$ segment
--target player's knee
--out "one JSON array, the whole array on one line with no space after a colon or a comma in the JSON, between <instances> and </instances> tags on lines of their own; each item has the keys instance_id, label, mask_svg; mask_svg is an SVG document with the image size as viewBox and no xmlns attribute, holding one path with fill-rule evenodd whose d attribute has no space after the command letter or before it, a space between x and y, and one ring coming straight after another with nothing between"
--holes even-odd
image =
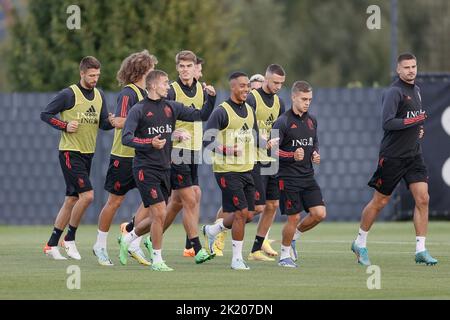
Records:
<instances>
[{"instance_id":1,"label":"player's knee","mask_svg":"<svg viewBox=\"0 0 450 320\"><path fill-rule=\"evenodd\" d=\"M418 207L427 207L429 204L429 200L430 198L428 193L424 193L418 196L417 196L415 200L417 208Z\"/></svg>"},{"instance_id":2,"label":"player's knee","mask_svg":"<svg viewBox=\"0 0 450 320\"><path fill-rule=\"evenodd\" d=\"M372 203L374 207L375 206L376 209L379 210L383 209L388 203L389 201L389 197L383 197L375 199L374 200Z\"/></svg>"},{"instance_id":3,"label":"player's knee","mask_svg":"<svg viewBox=\"0 0 450 320\"><path fill-rule=\"evenodd\" d=\"M268 210L266 211L275 212L279 206L279 202L277 201L267 201L266 203L266 207Z\"/></svg>"},{"instance_id":4,"label":"player's knee","mask_svg":"<svg viewBox=\"0 0 450 320\"><path fill-rule=\"evenodd\" d=\"M80 194L79 196L80 200L88 204L91 204L94 200L94 192L92 190Z\"/></svg>"},{"instance_id":5,"label":"player's knee","mask_svg":"<svg viewBox=\"0 0 450 320\"><path fill-rule=\"evenodd\" d=\"M78 199L78 197L75 197L70 196L66 197L65 201L67 205L72 206L73 206L77 203Z\"/></svg>"},{"instance_id":6,"label":"player's knee","mask_svg":"<svg viewBox=\"0 0 450 320\"><path fill-rule=\"evenodd\" d=\"M255 212L253 211L249 211L247 214L246 223L248 223L252 221L253 221L255 214Z\"/></svg>"},{"instance_id":7,"label":"player's knee","mask_svg":"<svg viewBox=\"0 0 450 320\"><path fill-rule=\"evenodd\" d=\"M313 215L316 221L323 221L326 217L326 211L324 210L318 210L320 211L316 211Z\"/></svg>"},{"instance_id":8,"label":"player's knee","mask_svg":"<svg viewBox=\"0 0 450 320\"><path fill-rule=\"evenodd\" d=\"M255 208L255 214L259 214L263 212L265 208L265 205L256 205Z\"/></svg>"},{"instance_id":9,"label":"player's knee","mask_svg":"<svg viewBox=\"0 0 450 320\"><path fill-rule=\"evenodd\" d=\"M200 187L196 186L194 186L194 189L196 201L197 203L200 202L202 194Z\"/></svg>"},{"instance_id":10,"label":"player's knee","mask_svg":"<svg viewBox=\"0 0 450 320\"><path fill-rule=\"evenodd\" d=\"M292 215L289 215L288 218L288 223L292 225L297 225L300 221L300 214L296 214Z\"/></svg>"},{"instance_id":11,"label":"player's knee","mask_svg":"<svg viewBox=\"0 0 450 320\"><path fill-rule=\"evenodd\" d=\"M124 197L110 197L108 200L108 204L109 206L114 208L117 209L120 207L124 199Z\"/></svg>"},{"instance_id":12,"label":"player's knee","mask_svg":"<svg viewBox=\"0 0 450 320\"><path fill-rule=\"evenodd\" d=\"M182 200L182 206L186 209L194 210L192 209L194 209L196 205L196 201L195 196L187 196L189 197L184 197Z\"/></svg>"}]
</instances>

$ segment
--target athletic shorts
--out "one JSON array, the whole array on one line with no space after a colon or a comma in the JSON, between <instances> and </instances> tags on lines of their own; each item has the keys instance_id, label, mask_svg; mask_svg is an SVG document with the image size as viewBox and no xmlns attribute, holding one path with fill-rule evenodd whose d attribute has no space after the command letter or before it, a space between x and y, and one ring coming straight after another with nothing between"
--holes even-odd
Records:
<instances>
[{"instance_id":1,"label":"athletic shorts","mask_svg":"<svg viewBox=\"0 0 450 320\"><path fill-rule=\"evenodd\" d=\"M181 189L195 185L199 185L198 180L198 162L194 162L198 154L190 150L180 149L180 156L183 156L183 153L187 151L189 156L190 160L179 164L172 162L171 167L171 184L173 190ZM176 150L175 148L172 150Z\"/></svg>"},{"instance_id":2,"label":"athletic shorts","mask_svg":"<svg viewBox=\"0 0 450 320\"><path fill-rule=\"evenodd\" d=\"M408 188L409 188L409 184L419 182L428 182L428 174L427 169L421 154L417 155L418 156L407 158L393 158L381 157L379 160L377 169L368 183L368 185L383 194L388 196L391 195L395 188L401 180L403 178Z\"/></svg>"},{"instance_id":3,"label":"athletic shorts","mask_svg":"<svg viewBox=\"0 0 450 320\"><path fill-rule=\"evenodd\" d=\"M266 200L279 200L280 196L278 185L278 179L276 175L261 175L261 167L259 163L256 163L252 172L252 176L254 180L256 192L255 190L255 205L265 205Z\"/></svg>"},{"instance_id":4,"label":"athletic shorts","mask_svg":"<svg viewBox=\"0 0 450 320\"><path fill-rule=\"evenodd\" d=\"M321 191L321 190L314 177L287 179L281 177L279 178L280 200L280 210L282 215L291 215L299 213L303 211L309 212L309 209L316 206L325 206Z\"/></svg>"},{"instance_id":5,"label":"athletic shorts","mask_svg":"<svg viewBox=\"0 0 450 320\"><path fill-rule=\"evenodd\" d=\"M94 154L83 154L79 152L75 151L59 151L59 158L60 164L65 181L66 185L66 196L73 196L78 197L78 194L89 191L93 189L89 178L93 155Z\"/></svg>"},{"instance_id":6,"label":"athletic shorts","mask_svg":"<svg viewBox=\"0 0 450 320\"><path fill-rule=\"evenodd\" d=\"M136 187L136 184L133 176L132 163L134 158L124 157L111 156L109 165L104 186L105 190L112 194L120 196L125 195L129 191Z\"/></svg>"},{"instance_id":7,"label":"athletic shorts","mask_svg":"<svg viewBox=\"0 0 450 320\"><path fill-rule=\"evenodd\" d=\"M222 192L222 207L224 212L233 212L247 208L250 211L254 211L255 207L255 202L254 198L255 194L255 185L250 171L246 172L237 172L215 173L216 180Z\"/></svg>"},{"instance_id":8,"label":"athletic shorts","mask_svg":"<svg viewBox=\"0 0 450 320\"><path fill-rule=\"evenodd\" d=\"M152 169L151 168L139 167L137 168L133 167L133 175L143 203L145 208L154 205L163 201L167 203L170 193L171 188L170 185L170 170Z\"/></svg>"}]
</instances>

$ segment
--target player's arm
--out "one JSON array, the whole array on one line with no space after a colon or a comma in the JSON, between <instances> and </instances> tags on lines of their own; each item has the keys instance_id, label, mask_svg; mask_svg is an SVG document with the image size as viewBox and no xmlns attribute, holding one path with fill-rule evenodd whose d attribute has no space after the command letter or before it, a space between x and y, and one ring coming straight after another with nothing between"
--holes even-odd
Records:
<instances>
[{"instance_id":1,"label":"player's arm","mask_svg":"<svg viewBox=\"0 0 450 320\"><path fill-rule=\"evenodd\" d=\"M116 128L121 129L124 127L125 121L130 109L134 104L135 101L137 101L137 97L135 98L130 94L128 92L124 92L122 91L119 95L117 99L117 102L115 114L115 122L114 124Z\"/></svg>"},{"instance_id":2,"label":"player's arm","mask_svg":"<svg viewBox=\"0 0 450 320\"><path fill-rule=\"evenodd\" d=\"M317 125L317 121L314 117L313 122L315 129L315 133L316 133L313 140L313 151L311 159L312 162L316 164L320 164L320 160L319 143L317 130L318 124Z\"/></svg>"},{"instance_id":3,"label":"player's arm","mask_svg":"<svg viewBox=\"0 0 450 320\"><path fill-rule=\"evenodd\" d=\"M43 110L40 115L41 120L45 122L54 128L58 130L70 132L75 132L76 131L71 131L74 126L76 121L72 121L71 126L68 127L69 122L63 121L58 117L56 115L61 112L69 109L73 106L75 101L74 97L73 92L70 88L66 88L59 92L50 102Z\"/></svg>"},{"instance_id":4,"label":"player's arm","mask_svg":"<svg viewBox=\"0 0 450 320\"><path fill-rule=\"evenodd\" d=\"M204 148L207 148L214 152L218 154L227 155L237 155L239 152L239 148L236 146L227 146L220 144L221 145L215 143L215 139L220 130L225 129L228 125L229 120L227 113L223 107L217 107L212 113L210 117L207 122L204 137L203 144Z\"/></svg>"},{"instance_id":5,"label":"player's arm","mask_svg":"<svg viewBox=\"0 0 450 320\"><path fill-rule=\"evenodd\" d=\"M135 132L138 126L140 118L142 117L142 105L139 105L131 109L126 119L124 127L122 133L122 143L123 145L135 148L137 150L147 151L153 148L153 144L152 146L153 140L152 138L145 138L147 139L135 137Z\"/></svg>"},{"instance_id":6,"label":"player's arm","mask_svg":"<svg viewBox=\"0 0 450 320\"><path fill-rule=\"evenodd\" d=\"M247 96L246 102L250 107L251 105L252 109L256 111L256 100L252 92L250 92Z\"/></svg>"},{"instance_id":7,"label":"player's arm","mask_svg":"<svg viewBox=\"0 0 450 320\"><path fill-rule=\"evenodd\" d=\"M188 122L202 121L202 111L193 107L186 106L181 103L173 101L166 101L166 102L172 109L174 116L176 120L180 120Z\"/></svg>"},{"instance_id":8,"label":"player's arm","mask_svg":"<svg viewBox=\"0 0 450 320\"><path fill-rule=\"evenodd\" d=\"M280 109L278 117L279 117L283 114L285 113L285 104L282 98L279 98L280 104Z\"/></svg>"},{"instance_id":9,"label":"player's arm","mask_svg":"<svg viewBox=\"0 0 450 320\"><path fill-rule=\"evenodd\" d=\"M205 101L201 110L202 114L202 121L207 121L209 118L214 108L214 107L216 100L216 94L215 90L213 86L210 85L205 87L204 94L204 101Z\"/></svg>"},{"instance_id":10,"label":"player's arm","mask_svg":"<svg viewBox=\"0 0 450 320\"><path fill-rule=\"evenodd\" d=\"M280 117L282 118L277 119L274 124L272 128L272 130L278 130L278 134L279 140L278 142L280 147L279 148L276 153L276 154L279 158L280 162L288 163L292 163L295 162L294 156L295 152L284 150L283 149L283 145L286 134L287 128L287 123L286 125L287 119L284 117Z\"/></svg>"},{"instance_id":11,"label":"player's arm","mask_svg":"<svg viewBox=\"0 0 450 320\"><path fill-rule=\"evenodd\" d=\"M383 129L387 131L394 131L403 130L414 126L423 124L426 118L426 114L424 113L412 118L396 118L398 107L402 100L402 95L401 91L397 88L390 88L383 97L382 106L383 104Z\"/></svg>"},{"instance_id":12,"label":"player's arm","mask_svg":"<svg viewBox=\"0 0 450 320\"><path fill-rule=\"evenodd\" d=\"M114 124L115 119L113 114L108 112L108 110L105 97L102 91L100 91L100 92L102 99L102 104L101 111L100 115L99 128L103 130L110 130L114 128L113 124Z\"/></svg>"}]
</instances>

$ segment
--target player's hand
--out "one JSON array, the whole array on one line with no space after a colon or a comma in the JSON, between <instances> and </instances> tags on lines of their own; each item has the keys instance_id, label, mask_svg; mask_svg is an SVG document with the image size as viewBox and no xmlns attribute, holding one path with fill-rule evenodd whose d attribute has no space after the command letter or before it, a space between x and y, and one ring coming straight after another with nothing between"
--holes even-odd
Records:
<instances>
[{"instance_id":1,"label":"player's hand","mask_svg":"<svg viewBox=\"0 0 450 320\"><path fill-rule=\"evenodd\" d=\"M214 87L211 85L206 85L206 83L203 83L203 87L207 94L211 96L216 96L216 92Z\"/></svg>"},{"instance_id":2,"label":"player's hand","mask_svg":"<svg viewBox=\"0 0 450 320\"><path fill-rule=\"evenodd\" d=\"M152 139L152 146L156 149L162 149L166 143L166 139L158 139L162 136L160 134Z\"/></svg>"},{"instance_id":3,"label":"player's hand","mask_svg":"<svg viewBox=\"0 0 450 320\"><path fill-rule=\"evenodd\" d=\"M75 121L69 121L67 125L66 130L69 133L75 133L77 131L78 127L78 121L74 120Z\"/></svg>"},{"instance_id":4,"label":"player's hand","mask_svg":"<svg viewBox=\"0 0 450 320\"><path fill-rule=\"evenodd\" d=\"M119 117L114 117L114 122L113 126L116 128L122 129L124 126L126 119L127 118Z\"/></svg>"},{"instance_id":5,"label":"player's hand","mask_svg":"<svg viewBox=\"0 0 450 320\"><path fill-rule=\"evenodd\" d=\"M320 154L316 151L314 151L312 155L312 162L316 164L320 164Z\"/></svg>"},{"instance_id":6,"label":"player's hand","mask_svg":"<svg viewBox=\"0 0 450 320\"><path fill-rule=\"evenodd\" d=\"M116 127L115 120L115 115L111 113L108 114L108 119L110 123L113 127Z\"/></svg>"},{"instance_id":7,"label":"player's hand","mask_svg":"<svg viewBox=\"0 0 450 320\"><path fill-rule=\"evenodd\" d=\"M280 138L274 138L270 140L267 143L267 149L272 149L270 148L274 147L279 144L279 142Z\"/></svg>"},{"instance_id":8,"label":"player's hand","mask_svg":"<svg viewBox=\"0 0 450 320\"><path fill-rule=\"evenodd\" d=\"M304 158L304 150L303 148L299 148L295 150L294 155L294 159L297 161L302 161Z\"/></svg>"},{"instance_id":9,"label":"player's hand","mask_svg":"<svg viewBox=\"0 0 450 320\"><path fill-rule=\"evenodd\" d=\"M422 126L420 126L419 133L419 139L422 139L424 135L424 127Z\"/></svg>"},{"instance_id":10,"label":"player's hand","mask_svg":"<svg viewBox=\"0 0 450 320\"><path fill-rule=\"evenodd\" d=\"M190 140L191 138L191 136L189 132L181 129L177 129L173 132L172 136L172 140L175 141L181 142L183 141Z\"/></svg>"},{"instance_id":11,"label":"player's hand","mask_svg":"<svg viewBox=\"0 0 450 320\"><path fill-rule=\"evenodd\" d=\"M235 144L233 148L233 155L237 157L237 156L241 156L242 154L242 147L238 145Z\"/></svg>"}]
</instances>

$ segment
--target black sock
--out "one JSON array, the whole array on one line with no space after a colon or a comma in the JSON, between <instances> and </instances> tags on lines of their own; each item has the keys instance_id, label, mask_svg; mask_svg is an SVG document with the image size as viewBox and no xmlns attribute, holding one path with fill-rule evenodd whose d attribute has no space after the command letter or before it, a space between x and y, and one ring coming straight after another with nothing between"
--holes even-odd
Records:
<instances>
[{"instance_id":1,"label":"black sock","mask_svg":"<svg viewBox=\"0 0 450 320\"><path fill-rule=\"evenodd\" d=\"M186 237L185 249L191 249L193 247L189 238L187 234Z\"/></svg>"},{"instance_id":2,"label":"black sock","mask_svg":"<svg viewBox=\"0 0 450 320\"><path fill-rule=\"evenodd\" d=\"M127 224L126 229L127 232L131 232L134 228L135 217L133 217L131 221Z\"/></svg>"},{"instance_id":3,"label":"black sock","mask_svg":"<svg viewBox=\"0 0 450 320\"><path fill-rule=\"evenodd\" d=\"M266 237L261 237L256 235L254 243L251 251L252 253L257 251L261 250L263 242L265 238Z\"/></svg>"},{"instance_id":4,"label":"black sock","mask_svg":"<svg viewBox=\"0 0 450 320\"><path fill-rule=\"evenodd\" d=\"M75 240L75 236L77 228L78 227L74 227L69 224L68 231L64 239L66 241L73 241Z\"/></svg>"},{"instance_id":5,"label":"black sock","mask_svg":"<svg viewBox=\"0 0 450 320\"><path fill-rule=\"evenodd\" d=\"M195 252L196 255L202 248L199 238L200 237L196 237L191 239L190 238L190 243L193 248L194 248Z\"/></svg>"},{"instance_id":6,"label":"black sock","mask_svg":"<svg viewBox=\"0 0 450 320\"><path fill-rule=\"evenodd\" d=\"M47 246L57 246L62 233L64 231L57 228L55 226L52 232L51 236L47 244L49 245Z\"/></svg>"}]
</instances>

